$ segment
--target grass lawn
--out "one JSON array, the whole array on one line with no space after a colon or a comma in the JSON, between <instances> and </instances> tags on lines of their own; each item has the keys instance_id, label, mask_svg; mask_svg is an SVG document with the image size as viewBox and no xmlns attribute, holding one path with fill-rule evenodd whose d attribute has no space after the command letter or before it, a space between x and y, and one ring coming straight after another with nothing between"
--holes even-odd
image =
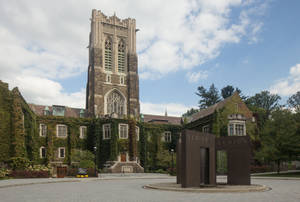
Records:
<instances>
[{"instance_id":1,"label":"grass lawn","mask_svg":"<svg viewBox=\"0 0 300 202\"><path fill-rule=\"evenodd\" d=\"M257 175L258 176L273 177L295 177L300 178L300 171L298 172L284 173L278 173L280 174L274 173L276 174L271 174Z\"/></svg>"}]
</instances>

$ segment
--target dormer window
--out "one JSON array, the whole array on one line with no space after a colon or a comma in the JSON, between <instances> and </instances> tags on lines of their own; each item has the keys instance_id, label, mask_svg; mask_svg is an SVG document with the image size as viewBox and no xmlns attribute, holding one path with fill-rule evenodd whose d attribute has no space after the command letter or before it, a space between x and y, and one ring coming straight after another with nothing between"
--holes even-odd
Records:
<instances>
[{"instance_id":1,"label":"dormer window","mask_svg":"<svg viewBox=\"0 0 300 202\"><path fill-rule=\"evenodd\" d=\"M45 115L50 115L50 111L48 106L46 106L43 111L44 115L47 116Z\"/></svg>"},{"instance_id":2,"label":"dormer window","mask_svg":"<svg viewBox=\"0 0 300 202\"><path fill-rule=\"evenodd\" d=\"M84 118L85 116L85 112L82 108L80 111L80 118Z\"/></svg>"}]
</instances>

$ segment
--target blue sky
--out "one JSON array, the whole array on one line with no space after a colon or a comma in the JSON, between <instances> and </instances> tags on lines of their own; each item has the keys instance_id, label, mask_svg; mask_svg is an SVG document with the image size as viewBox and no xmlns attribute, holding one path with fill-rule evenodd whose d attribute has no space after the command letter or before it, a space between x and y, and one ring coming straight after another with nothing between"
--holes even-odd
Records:
<instances>
[{"instance_id":1,"label":"blue sky","mask_svg":"<svg viewBox=\"0 0 300 202\"><path fill-rule=\"evenodd\" d=\"M76 107L84 107L88 59L87 49L90 18L92 9L99 9L109 16L115 12L121 18L131 17L136 19L138 28L137 45L139 61L140 81L140 97L142 113L164 114L166 107L170 115L180 115L191 107L197 107L198 98L195 94L197 88L200 84L208 88L212 82L219 89L227 85L232 85L241 89L244 95L250 96L263 90L267 90L282 96L282 105L289 96L297 92L300 88L300 39L299 35L300 23L300 1L296 0L281 1L277 0L268 0L264 1L254 0L217 0L213 1L197 0L190 0L162 1L156 0L149 2L133 1L104 0L100 2L95 0L72 2L48 1L41 3L35 0L21 1L0 2L0 11L2 15L0 22L0 79L9 83L11 87L18 86L27 101L38 104L58 104Z\"/></svg>"}]
</instances>

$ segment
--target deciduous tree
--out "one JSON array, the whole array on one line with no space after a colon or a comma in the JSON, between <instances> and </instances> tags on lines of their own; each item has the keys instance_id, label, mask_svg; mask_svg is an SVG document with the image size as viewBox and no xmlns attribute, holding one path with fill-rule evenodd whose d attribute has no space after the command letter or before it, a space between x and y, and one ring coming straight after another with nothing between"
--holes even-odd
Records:
<instances>
[{"instance_id":1,"label":"deciduous tree","mask_svg":"<svg viewBox=\"0 0 300 202\"><path fill-rule=\"evenodd\" d=\"M290 97L287 102L289 107L294 108L296 112L298 112L299 114L300 110L300 91L298 91L298 92Z\"/></svg>"},{"instance_id":2,"label":"deciduous tree","mask_svg":"<svg viewBox=\"0 0 300 202\"><path fill-rule=\"evenodd\" d=\"M271 161L276 162L278 167L277 170L278 174L280 171L280 166L281 162L286 161L294 160L298 158L300 154L300 135L297 129L297 123L293 114L288 110L278 110L272 112L272 118L267 120L262 135L261 140L262 146L260 151L256 152L256 158L262 161L270 162Z\"/></svg>"}]
</instances>

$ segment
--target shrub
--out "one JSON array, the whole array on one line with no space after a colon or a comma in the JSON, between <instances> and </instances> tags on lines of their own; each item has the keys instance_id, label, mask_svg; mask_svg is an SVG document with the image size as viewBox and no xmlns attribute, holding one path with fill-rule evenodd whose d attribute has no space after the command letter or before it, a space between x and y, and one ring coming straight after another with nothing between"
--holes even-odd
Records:
<instances>
[{"instance_id":1,"label":"shrub","mask_svg":"<svg viewBox=\"0 0 300 202\"><path fill-rule=\"evenodd\" d=\"M168 168L167 170L168 174L173 175L171 176L176 176L176 166L175 168L171 169L173 168Z\"/></svg>"},{"instance_id":2,"label":"shrub","mask_svg":"<svg viewBox=\"0 0 300 202\"><path fill-rule=\"evenodd\" d=\"M8 177L8 175L10 172L8 169L2 168L0 170L0 178L5 178L7 175Z\"/></svg>"},{"instance_id":3,"label":"shrub","mask_svg":"<svg viewBox=\"0 0 300 202\"><path fill-rule=\"evenodd\" d=\"M49 172L47 171L39 171L23 170L13 170L9 175L10 177L17 178L48 178L49 176Z\"/></svg>"},{"instance_id":4,"label":"shrub","mask_svg":"<svg viewBox=\"0 0 300 202\"><path fill-rule=\"evenodd\" d=\"M158 169L158 170L153 171L156 173L160 173L165 174L168 172L162 169Z\"/></svg>"},{"instance_id":5,"label":"shrub","mask_svg":"<svg viewBox=\"0 0 300 202\"><path fill-rule=\"evenodd\" d=\"M72 176L72 177L76 176L78 172L78 168L68 168L67 172L67 176Z\"/></svg>"},{"instance_id":6,"label":"shrub","mask_svg":"<svg viewBox=\"0 0 300 202\"><path fill-rule=\"evenodd\" d=\"M40 165L31 165L33 166L29 166L26 170L33 171L46 171L50 172L51 171L51 167L50 166Z\"/></svg>"},{"instance_id":7,"label":"shrub","mask_svg":"<svg viewBox=\"0 0 300 202\"><path fill-rule=\"evenodd\" d=\"M19 157L14 157L10 159L10 166L11 166L13 170L23 170L28 168L30 164L30 162L27 158Z\"/></svg>"},{"instance_id":8,"label":"shrub","mask_svg":"<svg viewBox=\"0 0 300 202\"><path fill-rule=\"evenodd\" d=\"M250 169L251 169L251 173L259 173L268 172L272 171L272 168L271 167L266 165L261 165L263 166L251 166Z\"/></svg>"},{"instance_id":9,"label":"shrub","mask_svg":"<svg viewBox=\"0 0 300 202\"><path fill-rule=\"evenodd\" d=\"M81 160L79 163L79 167L82 168L94 168L95 166L94 162L90 160Z\"/></svg>"}]
</instances>

